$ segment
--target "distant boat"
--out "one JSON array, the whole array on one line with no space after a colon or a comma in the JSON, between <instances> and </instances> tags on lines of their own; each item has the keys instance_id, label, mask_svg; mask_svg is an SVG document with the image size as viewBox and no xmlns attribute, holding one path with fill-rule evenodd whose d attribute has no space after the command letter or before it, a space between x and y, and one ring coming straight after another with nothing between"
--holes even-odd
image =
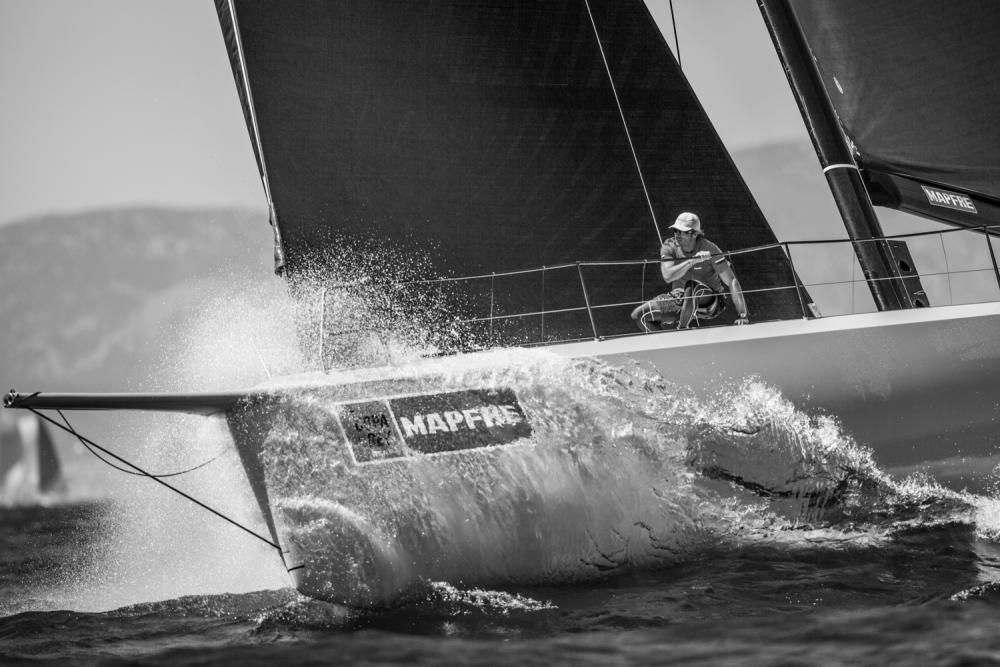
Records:
<instances>
[{"instance_id":1,"label":"distant boat","mask_svg":"<svg viewBox=\"0 0 1000 667\"><path fill-rule=\"evenodd\" d=\"M64 490L66 485L60 461L49 428L40 420L33 415L10 417L0 414L0 486L0 504L7 505L45 502Z\"/></svg>"},{"instance_id":2,"label":"distant boat","mask_svg":"<svg viewBox=\"0 0 1000 667\"><path fill-rule=\"evenodd\" d=\"M461 486L454 462L533 442L545 401L511 384L490 383L518 358L503 356L510 347L535 347L562 357L649 363L664 377L704 397L725 384L755 375L801 409L831 414L886 466L928 466L966 456L989 469L996 464L996 378L1000 372L1000 304L931 305L904 240L885 238L871 204L896 208L980 232L992 265L987 281L1000 285L992 240L1000 227L1000 127L996 122L999 7L977 2L759 1L879 313L821 317L791 263L790 244L776 239L643 3L638 0L571 0L486 3L378 0L269 2L217 0L216 5L270 211L276 264L300 306L300 338L324 372L341 363L370 367L301 377L225 394L10 394L5 405L33 409L146 409L225 415L272 538L304 594L361 605L389 602L417 578L455 574L439 535L466 534L468 514L380 514L378 490L401 495L432 492L413 479L439 464L471 513L477 496ZM731 256L750 303L751 324L638 335L628 315L631 307L661 291L656 256L670 220L689 209L706 220L711 238ZM567 537L525 512L515 519L504 559L537 547L539 563ZM483 365L483 374L465 373L436 357L395 367L380 342L394 337L441 354L464 352L462 369ZM485 566L467 584L489 583L505 577ZM295 465L303 484L300 496L286 497ZM552 387L551 400L564 406L569 388ZM559 493L534 480L533 494ZM354 488L355 507L340 501ZM330 496L314 497L326 483Z\"/></svg>"}]
</instances>

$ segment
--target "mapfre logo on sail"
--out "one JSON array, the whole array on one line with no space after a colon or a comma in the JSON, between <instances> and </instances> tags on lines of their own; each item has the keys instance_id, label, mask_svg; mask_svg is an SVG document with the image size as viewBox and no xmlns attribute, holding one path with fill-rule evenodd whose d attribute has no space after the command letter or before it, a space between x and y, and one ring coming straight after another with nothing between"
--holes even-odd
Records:
<instances>
[{"instance_id":1,"label":"mapfre logo on sail","mask_svg":"<svg viewBox=\"0 0 1000 667\"><path fill-rule=\"evenodd\" d=\"M975 204L970 197L962 194L941 190L921 185L929 204L974 214L978 214Z\"/></svg>"}]
</instances>

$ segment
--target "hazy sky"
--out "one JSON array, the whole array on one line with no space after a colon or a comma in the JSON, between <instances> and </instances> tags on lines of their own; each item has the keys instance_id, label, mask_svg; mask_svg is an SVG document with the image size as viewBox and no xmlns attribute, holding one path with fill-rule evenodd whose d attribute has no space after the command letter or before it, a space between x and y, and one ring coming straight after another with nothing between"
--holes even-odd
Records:
<instances>
[{"instance_id":1,"label":"hazy sky","mask_svg":"<svg viewBox=\"0 0 1000 667\"><path fill-rule=\"evenodd\" d=\"M264 199L212 0L0 0L0 204L0 224L33 215L100 207L142 205L264 207ZM682 64L724 139L734 149L806 136L754 0L675 0ZM647 0L672 45L669 0Z\"/></svg>"}]
</instances>

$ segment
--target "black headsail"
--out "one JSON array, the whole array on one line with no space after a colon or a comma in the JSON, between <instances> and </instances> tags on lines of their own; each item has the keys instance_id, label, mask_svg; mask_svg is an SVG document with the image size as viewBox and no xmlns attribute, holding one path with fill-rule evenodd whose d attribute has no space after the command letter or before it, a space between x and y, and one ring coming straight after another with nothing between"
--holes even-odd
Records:
<instances>
[{"instance_id":1,"label":"black headsail","mask_svg":"<svg viewBox=\"0 0 1000 667\"><path fill-rule=\"evenodd\" d=\"M801 0L787 3L803 35L843 129L851 143L874 204L903 210L959 226L974 227L1000 224L1000 124L996 121L1000 102L1000 38L1000 3L977 0L890 2L886 0Z\"/></svg>"},{"instance_id":2,"label":"black headsail","mask_svg":"<svg viewBox=\"0 0 1000 667\"><path fill-rule=\"evenodd\" d=\"M495 0L487 3L455 0L295 0L280 3L257 0L217 0L216 4L272 212L283 270L291 279L329 264L332 247L393 248L382 270L390 274L399 257L426 257L429 277L474 275L571 263L652 259L676 214L689 209L701 215L709 236L726 251L776 242L773 235L641 0ZM465 303L472 316L584 307L583 282L593 305L619 304L597 309L595 327L601 336L633 331L628 305L663 290L656 268L633 265L534 274L486 281ZM802 317L799 295L793 289L755 292L795 283L782 252L774 251L739 256L734 260L755 320ZM506 330L508 341L591 336L587 312L583 308L546 319L530 318Z\"/></svg>"}]
</instances>

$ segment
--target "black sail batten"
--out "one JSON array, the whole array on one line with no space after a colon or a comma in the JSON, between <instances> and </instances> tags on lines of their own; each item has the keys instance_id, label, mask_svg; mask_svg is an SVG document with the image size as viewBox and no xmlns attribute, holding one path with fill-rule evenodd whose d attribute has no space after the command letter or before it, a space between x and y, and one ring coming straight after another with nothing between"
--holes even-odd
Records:
<instances>
[{"instance_id":1,"label":"black sail batten","mask_svg":"<svg viewBox=\"0 0 1000 667\"><path fill-rule=\"evenodd\" d=\"M965 0L944 3L933 0L911 0L904 3L881 0L801 0L789 4L810 51L844 131L852 143L874 203L965 227L1000 224L1000 123L995 122L1000 99L996 70L1000 57L1000 3ZM926 188L944 192L940 197Z\"/></svg>"},{"instance_id":2,"label":"black sail batten","mask_svg":"<svg viewBox=\"0 0 1000 667\"><path fill-rule=\"evenodd\" d=\"M371 0L266 2L255 0L217 2L225 36L238 32L260 140L259 167L266 156L267 176L279 221L289 279L326 265L330 250L364 238L367 250L389 247L427 259L426 277L473 275L570 263L649 259L659 256L650 209L665 228L683 210L700 214L710 238L726 250L774 244L774 237L642 0L495 1L491 2ZM496 281L464 302L478 315L579 308L585 305L579 276L570 272ZM630 304L664 290L656 266L586 267L586 283L591 303L623 305L595 310L595 326L601 336L631 332ZM796 290L759 291L796 284L784 255L778 249L734 260L755 320L802 317ZM592 329L585 309L546 318L544 336L584 335ZM514 331L513 339L536 339L537 332ZM622 123L631 132L634 156ZM636 166L645 178L648 201ZM230 36L230 57L237 58Z\"/></svg>"}]
</instances>

